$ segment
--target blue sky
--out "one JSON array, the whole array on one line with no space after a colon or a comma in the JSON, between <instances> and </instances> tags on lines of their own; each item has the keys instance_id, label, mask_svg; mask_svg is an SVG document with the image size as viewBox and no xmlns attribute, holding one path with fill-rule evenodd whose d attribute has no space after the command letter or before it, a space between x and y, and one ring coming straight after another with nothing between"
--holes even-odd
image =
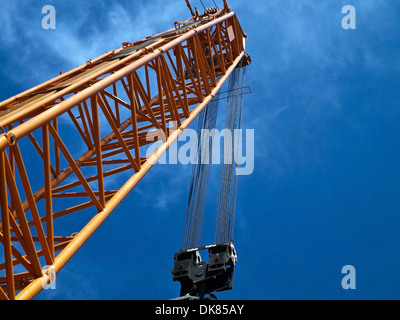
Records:
<instances>
[{"instance_id":1,"label":"blue sky","mask_svg":"<svg viewBox=\"0 0 400 320\"><path fill-rule=\"evenodd\" d=\"M238 253L234 290L219 297L229 299L400 299L399 253L400 197L400 111L399 107L400 61L398 16L400 4L390 0L323 0L249 1L229 0L248 36L247 49L253 61L246 74L253 93L245 96L243 128L255 129L255 170L252 175L239 177L235 234L235 243ZM178 165L157 165L147 176L62 271L57 278L57 289L41 293L37 299L169 299L178 296L180 286L172 281L173 254L181 245L190 179L191 167ZM0 101L5 99L65 71L118 47L125 41L134 41L172 27L174 22L190 16L184 1L84 1L47 1L18 0L0 2ZM47 4L53 4L57 11L57 30L41 29L41 7ZM352 264L357 270L357 290L346 291L341 288L342 268ZM353 5L357 11L357 30L344 30L341 25L343 5Z\"/></svg>"}]
</instances>

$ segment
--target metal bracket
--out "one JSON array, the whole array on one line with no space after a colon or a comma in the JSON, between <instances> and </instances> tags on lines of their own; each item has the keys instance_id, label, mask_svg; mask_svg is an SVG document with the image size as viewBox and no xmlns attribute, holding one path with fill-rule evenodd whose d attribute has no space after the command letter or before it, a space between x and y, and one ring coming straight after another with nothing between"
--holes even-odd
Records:
<instances>
[{"instance_id":1,"label":"metal bracket","mask_svg":"<svg viewBox=\"0 0 400 320\"><path fill-rule=\"evenodd\" d=\"M14 146L16 142L16 138L14 134L9 132L9 133L6 134L6 137L8 141L9 145L10 146Z\"/></svg>"}]
</instances>

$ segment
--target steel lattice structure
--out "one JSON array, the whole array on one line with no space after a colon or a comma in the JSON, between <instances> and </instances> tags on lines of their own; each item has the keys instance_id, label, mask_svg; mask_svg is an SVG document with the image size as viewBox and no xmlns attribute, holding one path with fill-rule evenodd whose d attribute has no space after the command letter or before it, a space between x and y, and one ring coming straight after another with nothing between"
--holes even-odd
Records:
<instances>
[{"instance_id":1,"label":"steel lattice structure","mask_svg":"<svg viewBox=\"0 0 400 320\"><path fill-rule=\"evenodd\" d=\"M1 209L0 242L4 250L4 260L0 262L0 299L32 299L42 290L44 282L51 281L49 269L43 270L43 266L49 266L57 274L69 260L114 210L158 159L208 104L239 62L250 58L245 53L245 35L236 16L224 0L224 8L194 17L185 22L177 22L172 30L132 43L125 43L119 48L27 91L0 103L0 203ZM164 131L165 141L149 159L144 156L143 147L153 142L148 139L156 129ZM64 230L61 217L76 214L85 221L82 230ZM109 190L108 185L115 185L115 176L125 178L118 188ZM169 122L177 123L173 129L168 126Z\"/></svg>"}]
</instances>

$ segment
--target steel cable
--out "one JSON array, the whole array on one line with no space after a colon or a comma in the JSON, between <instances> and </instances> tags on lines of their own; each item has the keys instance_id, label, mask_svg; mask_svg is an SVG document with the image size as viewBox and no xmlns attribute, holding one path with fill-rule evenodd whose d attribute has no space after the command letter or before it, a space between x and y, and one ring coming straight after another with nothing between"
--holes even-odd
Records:
<instances>
[{"instance_id":1,"label":"steel cable","mask_svg":"<svg viewBox=\"0 0 400 320\"><path fill-rule=\"evenodd\" d=\"M233 241L234 222L237 190L236 161L238 158L238 146L239 140L238 129L241 129L243 106L243 90L245 78L245 68L237 68L232 74L229 81L229 87L228 92L239 92L228 97L225 116L225 128L224 143L230 134L232 144L228 143L223 149L223 156L224 162L221 166L219 186L216 223L214 237L215 243L220 243Z\"/></svg>"},{"instance_id":2,"label":"steel cable","mask_svg":"<svg viewBox=\"0 0 400 320\"><path fill-rule=\"evenodd\" d=\"M209 136L202 133L209 132L216 127L216 122L218 113L219 95L217 94L214 100L212 100L204 110L200 113L197 131L198 140L194 164L193 164L186 218L184 234L182 244L182 249L184 250L200 246L205 210L212 153L212 147L207 140Z\"/></svg>"},{"instance_id":3,"label":"steel cable","mask_svg":"<svg viewBox=\"0 0 400 320\"><path fill-rule=\"evenodd\" d=\"M223 141L224 139L220 153L221 164L219 177L218 198L214 236L215 243L221 243L233 241L233 236L236 204L237 186L237 182L236 169L239 149L237 144L241 142L239 136L237 129L241 129L244 97L244 88L246 68L242 67L234 70L229 79L229 87L228 92L234 93L228 96L226 106ZM182 244L182 250L186 250L199 247L201 242L205 211L212 153L212 147L209 143L211 137L203 134L204 130L209 133L211 130L216 128L216 124L218 112L219 93L201 113L199 117L197 131L198 141L195 156L195 163L193 163L184 233Z\"/></svg>"}]
</instances>

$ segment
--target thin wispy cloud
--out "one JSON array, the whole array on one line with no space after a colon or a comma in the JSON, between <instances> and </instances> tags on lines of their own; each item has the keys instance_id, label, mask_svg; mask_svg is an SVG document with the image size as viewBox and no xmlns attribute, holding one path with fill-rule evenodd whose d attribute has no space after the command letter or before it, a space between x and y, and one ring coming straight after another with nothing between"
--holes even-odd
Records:
<instances>
[{"instance_id":1,"label":"thin wispy cloud","mask_svg":"<svg viewBox=\"0 0 400 320\"><path fill-rule=\"evenodd\" d=\"M119 3L104 3L92 2L70 1L66 3L55 1L51 4L56 8L56 30L43 30L41 24L42 19L45 15L41 13L42 5L31 0L25 1L18 0L0 4L0 25L2 32L0 36L3 52L7 52L7 63L1 62L2 72L16 82L23 83L26 89L57 75L59 71L65 72L101 55L107 51L117 49L126 41L134 42L142 39L154 33L160 32L173 27L173 17L179 15L184 19L187 15L185 8L175 3L166 3L162 1L153 1L152 7L146 6L140 1L123 4ZM149 8L158 8L156 13ZM99 11L98 6L103 8Z\"/></svg>"}]
</instances>

